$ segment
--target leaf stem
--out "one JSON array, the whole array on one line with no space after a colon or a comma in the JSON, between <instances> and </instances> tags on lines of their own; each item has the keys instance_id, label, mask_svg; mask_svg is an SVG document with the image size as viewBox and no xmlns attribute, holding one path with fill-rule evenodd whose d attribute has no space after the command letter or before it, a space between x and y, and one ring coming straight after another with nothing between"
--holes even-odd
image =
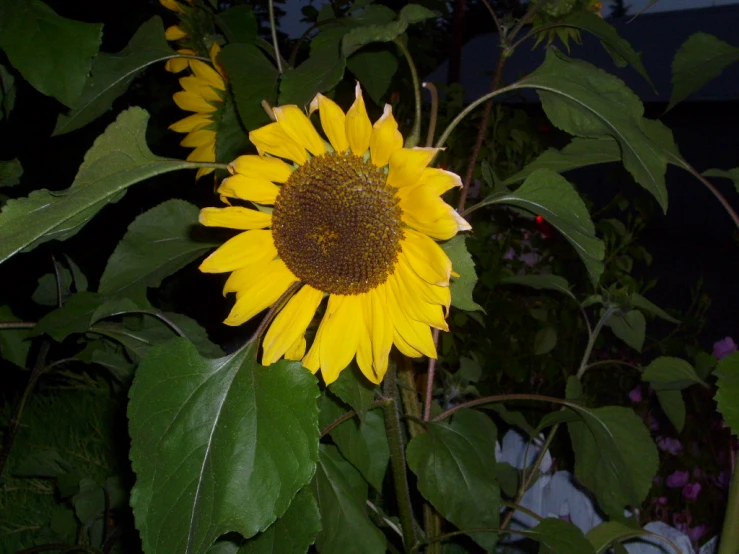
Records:
<instances>
[{"instance_id":1,"label":"leaf stem","mask_svg":"<svg viewBox=\"0 0 739 554\"><path fill-rule=\"evenodd\" d=\"M228 170L228 164L212 162L188 162L188 168L213 168L217 169Z\"/></svg>"},{"instance_id":2,"label":"leaf stem","mask_svg":"<svg viewBox=\"0 0 739 554\"><path fill-rule=\"evenodd\" d=\"M8 322L0 322L0 330L7 329L31 329L35 327L37 323L35 322L19 322L10 321Z\"/></svg>"},{"instance_id":3,"label":"leaf stem","mask_svg":"<svg viewBox=\"0 0 739 554\"><path fill-rule=\"evenodd\" d=\"M328 434L332 431L338 426L342 423L349 420L358 415L355 410L350 410L332 422L323 429L321 431L320 437L322 438ZM369 410L379 407L382 407L387 400L383 398L382 400L378 400L372 403L368 409Z\"/></svg>"},{"instance_id":4,"label":"leaf stem","mask_svg":"<svg viewBox=\"0 0 739 554\"><path fill-rule=\"evenodd\" d=\"M588 361L592 353L596 341L604 325L610 317L620 310L615 307L609 307L602 315L589 337L580 365L576 374L576 378L580 380L588 367Z\"/></svg>"},{"instance_id":5,"label":"leaf stem","mask_svg":"<svg viewBox=\"0 0 739 554\"><path fill-rule=\"evenodd\" d=\"M391 361L390 366L384 380L384 392L386 399L383 404L384 418L390 453L391 466L397 497L405 551L410 552L418 543L412 509L406 466L405 452L398 408L398 397L396 376L397 368L395 363Z\"/></svg>"},{"instance_id":6,"label":"leaf stem","mask_svg":"<svg viewBox=\"0 0 739 554\"><path fill-rule=\"evenodd\" d=\"M427 89L431 96L431 107L428 131L427 132L427 137L425 145L427 147L432 147L438 115L438 91L435 85L431 82L422 82L422 87Z\"/></svg>"},{"instance_id":7,"label":"leaf stem","mask_svg":"<svg viewBox=\"0 0 739 554\"><path fill-rule=\"evenodd\" d=\"M456 405L430 420L434 423L448 418L460 409L471 408L481 405L506 401L511 400L531 400L559 404L577 410L581 410L584 408L576 403L556 397L552 397L535 394L514 394L494 395L480 398Z\"/></svg>"},{"instance_id":8,"label":"leaf stem","mask_svg":"<svg viewBox=\"0 0 739 554\"><path fill-rule=\"evenodd\" d=\"M279 49L276 26L274 11L274 0L268 0L269 19L270 23L271 33L275 55L276 62L278 71L281 75L283 72L282 61Z\"/></svg>"},{"instance_id":9,"label":"leaf stem","mask_svg":"<svg viewBox=\"0 0 739 554\"><path fill-rule=\"evenodd\" d=\"M405 148L411 148L417 146L420 140L421 122L421 87L420 82L415 64L407 47L401 39L397 38L393 40L405 57L410 69L413 85L415 108L415 115L412 129L405 142Z\"/></svg>"}]
</instances>

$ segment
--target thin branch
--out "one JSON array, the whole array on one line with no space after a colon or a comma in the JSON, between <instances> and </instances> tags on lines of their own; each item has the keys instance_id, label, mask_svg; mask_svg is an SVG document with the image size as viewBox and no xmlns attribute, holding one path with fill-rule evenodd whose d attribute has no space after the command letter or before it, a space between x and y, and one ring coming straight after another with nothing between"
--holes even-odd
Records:
<instances>
[{"instance_id":1,"label":"thin branch","mask_svg":"<svg viewBox=\"0 0 739 554\"><path fill-rule=\"evenodd\" d=\"M274 11L274 0L268 0L268 5L270 25L273 45L278 72L281 74L283 73L282 61L279 49L276 26Z\"/></svg>"},{"instance_id":2,"label":"thin branch","mask_svg":"<svg viewBox=\"0 0 739 554\"><path fill-rule=\"evenodd\" d=\"M15 322L11 321L9 322L0 322L0 330L7 329L31 329L35 327L37 323L35 322L19 322L21 321Z\"/></svg>"},{"instance_id":3,"label":"thin branch","mask_svg":"<svg viewBox=\"0 0 739 554\"><path fill-rule=\"evenodd\" d=\"M460 409L471 408L486 404L502 402L509 400L532 400L550 403L560 404L575 410L581 410L584 408L577 403L559 398L535 394L506 394L502 395L493 395L469 401L455 406L435 417L430 421L437 422L446 419Z\"/></svg>"},{"instance_id":4,"label":"thin branch","mask_svg":"<svg viewBox=\"0 0 739 554\"><path fill-rule=\"evenodd\" d=\"M63 304L62 283L61 273L59 268L59 264L53 254L51 256L54 269L56 286L57 298L57 304L58 308L61 308Z\"/></svg>"},{"instance_id":5,"label":"thin branch","mask_svg":"<svg viewBox=\"0 0 739 554\"><path fill-rule=\"evenodd\" d=\"M431 407L433 399L433 388L435 376L435 371L437 360L434 358L429 358L428 364L427 377L426 391L424 405L423 421L429 421L431 412ZM432 337L435 349L437 345L440 332L438 329L434 328L432 331Z\"/></svg>"},{"instance_id":6,"label":"thin branch","mask_svg":"<svg viewBox=\"0 0 739 554\"><path fill-rule=\"evenodd\" d=\"M438 91L435 85L430 82L422 82L422 87L427 89L431 96L431 107L427 137L425 145L427 147L432 147L438 115Z\"/></svg>"},{"instance_id":7,"label":"thin branch","mask_svg":"<svg viewBox=\"0 0 739 554\"><path fill-rule=\"evenodd\" d=\"M405 142L405 147L410 148L415 146L420 142L421 120L421 86L415 64L407 47L400 38L393 40L405 57L410 69L413 85L415 108L415 115L412 129Z\"/></svg>"},{"instance_id":8,"label":"thin branch","mask_svg":"<svg viewBox=\"0 0 739 554\"><path fill-rule=\"evenodd\" d=\"M501 39L504 37L505 33L502 25L499 18L490 4L487 0L483 0L483 3L491 15L497 30L498 34Z\"/></svg>"},{"instance_id":9,"label":"thin branch","mask_svg":"<svg viewBox=\"0 0 739 554\"><path fill-rule=\"evenodd\" d=\"M338 426L342 423L353 418L358 415L355 410L351 410L344 414L332 422L323 429L321 431L320 437L322 438L328 434L332 431ZM378 400L372 403L368 409L368 411L384 405L387 399L381 399L383 400Z\"/></svg>"},{"instance_id":10,"label":"thin branch","mask_svg":"<svg viewBox=\"0 0 739 554\"><path fill-rule=\"evenodd\" d=\"M512 509L514 512L519 511L528 515L538 521L542 521L544 518L535 512L519 504L503 500L501 500L501 504Z\"/></svg>"}]
</instances>

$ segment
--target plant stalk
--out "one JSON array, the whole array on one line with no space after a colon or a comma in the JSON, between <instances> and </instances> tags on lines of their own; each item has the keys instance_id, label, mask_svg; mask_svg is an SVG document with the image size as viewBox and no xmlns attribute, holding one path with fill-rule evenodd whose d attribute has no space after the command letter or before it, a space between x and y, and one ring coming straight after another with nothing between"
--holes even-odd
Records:
<instances>
[{"instance_id":1,"label":"plant stalk","mask_svg":"<svg viewBox=\"0 0 739 554\"><path fill-rule=\"evenodd\" d=\"M728 503L723 527L717 554L737 554L739 551L739 464L737 464L734 469L728 496Z\"/></svg>"},{"instance_id":2,"label":"plant stalk","mask_svg":"<svg viewBox=\"0 0 739 554\"><path fill-rule=\"evenodd\" d=\"M279 49L276 26L274 11L274 0L269 0L268 3L269 18L274 51L275 51L275 59L277 66L278 71L281 75L283 73L282 58Z\"/></svg>"},{"instance_id":3,"label":"plant stalk","mask_svg":"<svg viewBox=\"0 0 739 554\"><path fill-rule=\"evenodd\" d=\"M405 57L410 69L412 79L414 95L415 111L414 121L412 129L410 133L406 138L404 146L409 149L416 146L420 143L421 123L421 86L416 67L406 44L400 39L393 40Z\"/></svg>"}]
</instances>

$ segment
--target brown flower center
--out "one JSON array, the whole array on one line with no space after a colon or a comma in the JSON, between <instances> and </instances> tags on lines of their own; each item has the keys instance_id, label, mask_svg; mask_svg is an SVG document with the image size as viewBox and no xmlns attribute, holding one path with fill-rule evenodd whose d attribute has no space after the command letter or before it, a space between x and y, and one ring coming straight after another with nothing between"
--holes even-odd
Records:
<instances>
[{"instance_id":1,"label":"brown flower center","mask_svg":"<svg viewBox=\"0 0 739 554\"><path fill-rule=\"evenodd\" d=\"M392 187L386 184L385 173L359 157L343 153L329 153L312 159L294 171L282 188L275 202L272 227L275 245L280 256L291 271L302 281L317 289L331 294L352 295L366 292L385 282L388 276L393 273L403 235L400 209Z\"/></svg>"}]
</instances>

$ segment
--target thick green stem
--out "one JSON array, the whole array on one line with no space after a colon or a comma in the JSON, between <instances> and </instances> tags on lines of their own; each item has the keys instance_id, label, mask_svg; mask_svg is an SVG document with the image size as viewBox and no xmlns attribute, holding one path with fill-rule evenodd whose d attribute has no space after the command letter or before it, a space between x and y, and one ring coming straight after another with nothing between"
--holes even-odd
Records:
<instances>
[{"instance_id":1,"label":"thick green stem","mask_svg":"<svg viewBox=\"0 0 739 554\"><path fill-rule=\"evenodd\" d=\"M410 552L418 542L415 527L407 475L404 445L398 407L398 398L396 376L397 369L392 362L384 379L384 393L386 397L383 407L386 430L390 452L391 466L399 508L399 513L403 535L404 547L406 552Z\"/></svg>"},{"instance_id":2,"label":"thick green stem","mask_svg":"<svg viewBox=\"0 0 739 554\"><path fill-rule=\"evenodd\" d=\"M413 127L405 142L405 148L411 148L417 146L420 141L421 123L421 85L415 65L408 49L404 42L400 39L393 40L403 54L407 61L411 74L413 84L415 107L415 114Z\"/></svg>"},{"instance_id":3,"label":"thick green stem","mask_svg":"<svg viewBox=\"0 0 739 554\"><path fill-rule=\"evenodd\" d=\"M728 503L724 523L717 554L735 554L739 553L739 464L735 465L728 497Z\"/></svg>"}]
</instances>

